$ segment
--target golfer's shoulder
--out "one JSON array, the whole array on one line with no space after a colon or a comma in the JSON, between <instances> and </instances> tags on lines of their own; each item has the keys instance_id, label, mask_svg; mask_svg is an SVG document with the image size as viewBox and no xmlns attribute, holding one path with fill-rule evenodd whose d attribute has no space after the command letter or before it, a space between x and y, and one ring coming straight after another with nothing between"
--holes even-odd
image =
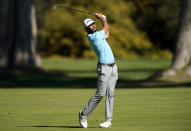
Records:
<instances>
[{"instance_id":1,"label":"golfer's shoulder","mask_svg":"<svg viewBox=\"0 0 191 131\"><path fill-rule=\"evenodd\" d=\"M100 35L104 35L104 31L102 30L97 31L95 32Z\"/></svg>"}]
</instances>

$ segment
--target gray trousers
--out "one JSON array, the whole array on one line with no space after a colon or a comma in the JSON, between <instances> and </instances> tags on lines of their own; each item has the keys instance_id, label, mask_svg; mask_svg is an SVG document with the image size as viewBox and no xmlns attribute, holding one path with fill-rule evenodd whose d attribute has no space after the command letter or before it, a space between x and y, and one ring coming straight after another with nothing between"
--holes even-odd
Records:
<instances>
[{"instance_id":1,"label":"gray trousers","mask_svg":"<svg viewBox=\"0 0 191 131\"><path fill-rule=\"evenodd\" d=\"M106 120L112 121L113 110L114 98L114 91L115 87L118 77L117 65L115 64L114 66L100 65L98 63L97 68L97 72L98 76L97 83L97 89L96 93L92 96L88 103L84 108L82 111L82 115L87 116L94 110L97 105L102 99L105 95L106 93L105 111L105 116Z\"/></svg>"}]
</instances>

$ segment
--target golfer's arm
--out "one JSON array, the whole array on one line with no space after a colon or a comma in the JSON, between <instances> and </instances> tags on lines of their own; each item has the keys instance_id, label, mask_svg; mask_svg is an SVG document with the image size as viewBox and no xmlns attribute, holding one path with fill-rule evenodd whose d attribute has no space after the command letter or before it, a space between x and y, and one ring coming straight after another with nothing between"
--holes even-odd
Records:
<instances>
[{"instance_id":1,"label":"golfer's arm","mask_svg":"<svg viewBox=\"0 0 191 131\"><path fill-rule=\"evenodd\" d=\"M106 21L103 17L101 18L100 18L102 25L102 30L104 31L106 40L108 37L109 39L109 26L107 20Z\"/></svg>"}]
</instances>

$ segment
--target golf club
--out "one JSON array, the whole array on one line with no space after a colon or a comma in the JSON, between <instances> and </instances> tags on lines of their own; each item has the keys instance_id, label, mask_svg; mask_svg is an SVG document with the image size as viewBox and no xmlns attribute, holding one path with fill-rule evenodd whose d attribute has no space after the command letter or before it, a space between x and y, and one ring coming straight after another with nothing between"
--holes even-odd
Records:
<instances>
[{"instance_id":1,"label":"golf club","mask_svg":"<svg viewBox=\"0 0 191 131\"><path fill-rule=\"evenodd\" d=\"M61 5L55 4L53 7L53 8L55 11L57 7L65 8L71 10L83 13L89 14L90 15L94 15L95 17L95 14L88 12L83 11L76 9L68 7L63 6Z\"/></svg>"}]
</instances>

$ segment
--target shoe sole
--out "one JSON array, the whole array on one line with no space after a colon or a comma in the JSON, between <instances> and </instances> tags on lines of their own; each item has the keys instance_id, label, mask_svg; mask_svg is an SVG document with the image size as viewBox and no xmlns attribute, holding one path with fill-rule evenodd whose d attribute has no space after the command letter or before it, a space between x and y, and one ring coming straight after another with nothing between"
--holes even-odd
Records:
<instances>
[{"instance_id":1,"label":"shoe sole","mask_svg":"<svg viewBox=\"0 0 191 131\"><path fill-rule=\"evenodd\" d=\"M108 127L103 127L100 125L98 126L101 128L111 128L112 126L112 125Z\"/></svg>"}]
</instances>

